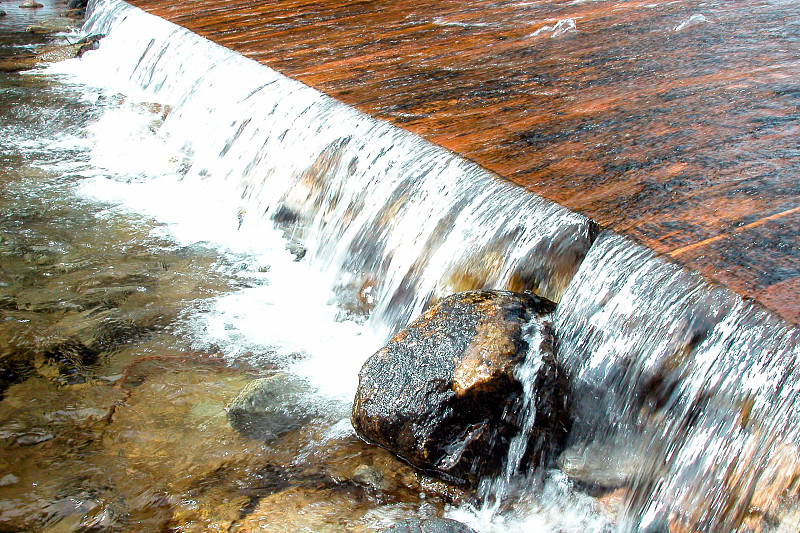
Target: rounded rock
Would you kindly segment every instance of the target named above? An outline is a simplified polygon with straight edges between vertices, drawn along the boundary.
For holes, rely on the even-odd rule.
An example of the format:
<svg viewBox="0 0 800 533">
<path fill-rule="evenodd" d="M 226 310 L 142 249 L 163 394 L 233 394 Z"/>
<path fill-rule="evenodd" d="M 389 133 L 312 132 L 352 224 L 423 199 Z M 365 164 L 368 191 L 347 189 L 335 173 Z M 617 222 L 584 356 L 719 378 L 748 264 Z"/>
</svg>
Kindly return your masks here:
<svg viewBox="0 0 800 533">
<path fill-rule="evenodd" d="M 227 417 L 232 427 L 248 438 L 269 442 L 306 423 L 315 413 L 315 409 L 305 401 L 308 394 L 308 387 L 301 381 L 286 374 L 281 373 L 267 378 L 257 379 L 247 384 L 227 408 Z"/>
<path fill-rule="evenodd" d="M 555 361 L 551 328 L 548 318 L 555 306 L 552 302 L 527 294 L 504 291 L 473 291 L 453 295 L 443 300 L 397 335 L 367 361 L 361 370 L 351 420 L 357 434 L 366 440 L 386 448 L 413 466 L 452 481 L 474 484 L 483 476 L 495 474 L 503 467 L 511 439 L 520 433 L 523 423 L 523 386 L 515 372 L 531 350 L 531 356 L 540 360 L 531 383 L 535 418 L 524 463 L 538 465 L 549 461 L 560 450 L 568 425 L 565 380 Z"/>
<path fill-rule="evenodd" d="M 449 519 L 433 518 L 424 520 L 414 519 L 409 519 L 398 522 L 387 528 L 383 529 L 380 533 L 475 533 L 475 531 L 462 523 Z"/>
</svg>

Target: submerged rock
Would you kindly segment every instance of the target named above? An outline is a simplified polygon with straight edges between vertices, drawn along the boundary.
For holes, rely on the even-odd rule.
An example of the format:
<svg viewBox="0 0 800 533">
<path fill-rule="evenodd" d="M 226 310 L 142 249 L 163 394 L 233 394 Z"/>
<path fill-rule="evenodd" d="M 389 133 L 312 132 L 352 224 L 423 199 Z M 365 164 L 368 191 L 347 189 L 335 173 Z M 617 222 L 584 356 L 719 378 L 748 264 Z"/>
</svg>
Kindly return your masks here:
<svg viewBox="0 0 800 533">
<path fill-rule="evenodd" d="M 245 384 L 248 376 L 207 360 L 204 365 L 197 354 L 184 354 L 180 358 L 141 362 L 143 378 L 133 369 L 127 384 L 143 379 L 114 411 L 109 425 L 105 428 L 95 462 L 101 466 L 106 480 L 114 488 L 115 500 L 124 505 L 120 512 L 141 531 L 227 531 L 249 499 L 242 490 L 250 476 L 262 466 L 261 447 L 242 437 L 228 425 L 224 408 Z M 172 530 L 171 523 L 177 520 L 186 521 Z"/>
<path fill-rule="evenodd" d="M 380 533 L 475 533 L 475 531 L 462 523 L 449 519 L 433 518 L 424 520 L 414 519 L 404 520 L 382 530 Z"/>
<path fill-rule="evenodd" d="M 367 533 L 367 529 L 360 525 L 365 510 L 362 505 L 354 505 L 353 498 L 345 489 L 327 488 L 295 487 L 265 496 L 258 503 L 255 509 L 240 521 L 234 523 L 227 531 L 234 533 L 278 533 L 308 531 L 319 533 L 338 533 L 342 532 Z"/>
<path fill-rule="evenodd" d="M 26 0 L 26 1 L 20 4 L 19 6 L 20 8 L 35 9 L 44 7 L 43 4 L 39 3 L 34 0 Z"/>
<path fill-rule="evenodd" d="M 76 29 L 80 26 L 79 22 L 73 19 L 62 17 L 40 21 L 36 24 L 26 27 L 26 32 L 38 34 L 46 34 L 62 32 L 67 32 Z"/>
<path fill-rule="evenodd" d="M 84 382 L 91 374 L 91 366 L 98 361 L 98 353 L 85 345 L 75 338 L 33 326 L 29 322 L 8 320 L 0 324 L 0 398 L 4 389 L 12 384 L 21 382 L 37 373 L 62 384 L 74 384 Z"/>
<path fill-rule="evenodd" d="M 557 465 L 572 481 L 592 489 L 614 489 L 628 485 L 634 481 L 642 472 L 643 459 L 630 445 L 597 443 L 592 443 L 584 445 L 573 445 L 563 451 L 558 458 Z"/>
<path fill-rule="evenodd" d="M 76 44 L 58 45 L 47 47 L 39 54 L 22 54 L 0 61 L 0 72 L 16 72 L 31 69 L 55 62 L 80 57 L 87 51 L 96 49 L 99 45 L 102 35 L 91 35 L 79 40 Z"/>
<path fill-rule="evenodd" d="M 523 421 L 523 386 L 515 373 L 525 358 L 531 341 L 532 356 L 539 359 L 531 386 L 535 415 L 525 462 L 535 465 L 549 460 L 562 444 L 568 424 L 564 377 L 557 367 L 552 350 L 553 338 L 547 317 L 555 304 L 531 295 L 504 291 L 473 291 L 447 297 L 401 332 L 366 362 L 359 375 L 359 385 L 352 410 L 352 424 L 359 436 L 388 449 L 414 466 L 456 481 L 475 483 L 484 475 L 496 473 L 503 465 L 511 439 L 520 433 Z"/>
<path fill-rule="evenodd" d="M 268 442 L 304 424 L 314 416 L 316 410 L 304 400 L 309 395 L 308 386 L 296 378 L 282 373 L 266 378 L 258 379 L 249 383 L 230 404 L 227 409 L 227 415 L 231 426 L 248 438 Z"/>
</svg>

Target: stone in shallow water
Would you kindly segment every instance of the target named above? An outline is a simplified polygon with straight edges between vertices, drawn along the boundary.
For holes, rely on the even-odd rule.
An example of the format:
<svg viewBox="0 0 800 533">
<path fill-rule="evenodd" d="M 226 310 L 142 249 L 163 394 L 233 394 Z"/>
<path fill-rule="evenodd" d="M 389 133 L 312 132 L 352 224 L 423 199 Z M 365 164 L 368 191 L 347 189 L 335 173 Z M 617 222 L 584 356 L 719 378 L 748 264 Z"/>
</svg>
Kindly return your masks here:
<svg viewBox="0 0 800 533">
<path fill-rule="evenodd" d="M 91 372 L 88 367 L 97 361 L 98 353 L 84 345 L 77 339 L 64 335 L 59 331 L 43 328 L 24 320 L 7 320 L 0 325 L 0 392 L 13 383 L 19 382 L 36 373 L 63 383 L 79 383 L 85 381 Z"/>
<path fill-rule="evenodd" d="M 82 56 L 86 51 L 93 50 L 99 46 L 100 35 L 93 35 L 82 39 L 74 44 L 46 46 L 39 54 L 24 54 L 0 61 L 0 72 L 17 72 L 43 66 L 47 64 Z M 43 307 L 30 310 L 56 311 L 73 308 L 74 302 L 60 302 L 56 299 L 54 308 Z M 40 260 L 47 261 L 45 256 Z"/>
<path fill-rule="evenodd" d="M 241 492 L 251 474 L 262 466 L 262 447 L 242 437 L 228 425 L 224 408 L 247 382 L 247 376 L 209 360 L 202 364 L 200 355 L 187 354 L 148 362 L 146 356 L 140 366 L 152 364 L 140 379 L 136 368 L 130 371 L 131 378 L 125 385 L 134 385 L 125 401 L 115 409 L 111 422 L 103 433 L 102 448 L 93 458 L 98 468 L 102 468 L 115 491 L 117 500 L 125 504 L 124 512 L 130 521 L 140 523 L 139 531 L 164 530 L 170 524 L 181 522 L 180 531 L 227 531 L 249 499 Z"/>
<path fill-rule="evenodd" d="M 57 18 L 47 19 L 26 27 L 26 32 L 38 34 L 47 34 L 61 32 L 67 32 L 78 28 L 79 24 L 76 20 L 63 17 Z"/>
<path fill-rule="evenodd" d="M 448 519 L 435 518 L 424 520 L 414 519 L 404 520 L 393 525 L 381 531 L 381 533 L 475 533 L 474 530 L 459 522 Z"/>
<path fill-rule="evenodd" d="M 21 8 L 35 9 L 44 7 L 43 4 L 39 3 L 34 0 L 28 0 L 19 5 L 20 9 Z"/>
<path fill-rule="evenodd" d="M 533 465 L 548 461 L 561 445 L 568 425 L 565 382 L 552 353 L 552 336 L 547 316 L 555 307 L 551 302 L 526 294 L 503 291 L 473 291 L 454 295 L 443 300 L 399 334 L 367 361 L 361 371 L 352 413 L 353 426 L 362 438 L 385 447 L 416 467 L 456 480 L 472 483 L 501 469 L 511 439 L 521 431 L 523 387 L 514 373 L 528 352 L 528 335 L 532 334 L 540 363 L 533 379 L 535 419 L 527 458 Z"/>
<path fill-rule="evenodd" d="M 643 459 L 630 445 L 620 444 L 592 443 L 584 445 L 573 445 L 563 451 L 558 458 L 557 463 L 558 467 L 573 481 L 590 488 L 601 489 L 614 489 L 628 485 L 633 482 L 642 471 Z"/>
<path fill-rule="evenodd" d="M 105 508 L 98 503 L 110 501 L 104 466 L 95 467 L 91 459 L 96 450 L 96 443 L 102 434 L 107 416 L 124 395 L 122 391 L 109 386 L 75 385 L 70 386 L 58 385 L 39 376 L 10 387 L 0 405 L 0 442 L 0 531 L 62 531 L 85 530 L 66 525 L 100 520 Z M 52 529 L 43 528 L 45 523 Z"/>
<path fill-rule="evenodd" d="M 227 416 L 232 427 L 249 438 L 268 442 L 309 421 L 317 411 L 306 399 L 310 393 L 308 385 L 284 372 L 270 377 L 255 380 L 247 384 L 227 408 Z"/>
<path fill-rule="evenodd" d="M 253 512 L 231 526 L 229 530 L 234 533 L 248 533 L 257 531 L 263 533 L 283 533 L 289 531 L 312 531 L 316 533 L 367 532 L 360 524 L 360 519 L 367 510 L 347 488 L 326 488 L 296 487 L 263 497 Z"/>
</svg>

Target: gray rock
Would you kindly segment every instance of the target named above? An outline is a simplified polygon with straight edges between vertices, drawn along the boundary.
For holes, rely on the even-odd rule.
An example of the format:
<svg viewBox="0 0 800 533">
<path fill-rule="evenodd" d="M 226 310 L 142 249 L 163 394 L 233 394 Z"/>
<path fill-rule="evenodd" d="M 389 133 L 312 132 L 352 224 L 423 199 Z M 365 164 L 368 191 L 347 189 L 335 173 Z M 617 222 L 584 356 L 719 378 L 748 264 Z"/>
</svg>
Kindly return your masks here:
<svg viewBox="0 0 800 533">
<path fill-rule="evenodd" d="M 7 13 L 5 11 L 1 10 L 0 11 L 0 18 L 3 17 L 7 16 Z"/>
<path fill-rule="evenodd" d="M 19 478 L 13 474 L 8 474 L 0 478 L 0 487 L 5 486 L 11 485 L 15 484 L 19 482 Z"/>
<path fill-rule="evenodd" d="M 580 444 L 572 446 L 564 450 L 558 458 L 557 465 L 571 480 L 587 487 L 601 489 L 615 489 L 630 484 L 642 471 L 644 460 L 627 444 L 590 443 L 585 445 Z"/>
<path fill-rule="evenodd" d="M 44 20 L 36 24 L 26 27 L 26 33 L 45 34 L 71 31 L 81 26 L 77 20 L 61 17 Z"/>
<path fill-rule="evenodd" d="M 551 329 L 546 317 L 555 307 L 551 302 L 526 294 L 503 291 L 475 291 L 456 294 L 443 300 L 401 332 L 367 361 L 361 370 L 351 420 L 358 435 L 391 451 L 412 465 L 450 480 L 475 484 L 482 476 L 497 473 L 505 461 L 510 440 L 521 431 L 524 388 L 514 373 L 528 351 L 528 331 L 535 331 L 541 363 L 533 379 L 535 417 L 525 462 L 533 466 L 552 460 L 560 449 L 568 427 L 565 379 L 555 362 Z"/>
<path fill-rule="evenodd" d="M 55 434 L 42 429 L 34 428 L 34 429 L 18 436 L 16 440 L 17 445 L 22 446 L 30 446 L 46 442 L 55 438 Z"/>
<path fill-rule="evenodd" d="M 282 373 L 266 378 L 256 379 L 248 384 L 230 404 L 227 408 L 227 415 L 231 426 L 244 435 L 254 440 L 271 441 L 295 428 L 302 426 L 317 413 L 317 409 L 308 403 L 308 388 L 305 383 L 287 374 Z"/>
<path fill-rule="evenodd" d="M 34 9 L 45 7 L 42 5 L 44 4 L 39 3 L 34 0 L 27 0 L 18 6 L 21 8 Z"/>
<path fill-rule="evenodd" d="M 475 531 L 462 523 L 449 519 L 434 518 L 425 520 L 413 519 L 403 520 L 381 531 L 380 533 L 475 533 Z"/>
</svg>

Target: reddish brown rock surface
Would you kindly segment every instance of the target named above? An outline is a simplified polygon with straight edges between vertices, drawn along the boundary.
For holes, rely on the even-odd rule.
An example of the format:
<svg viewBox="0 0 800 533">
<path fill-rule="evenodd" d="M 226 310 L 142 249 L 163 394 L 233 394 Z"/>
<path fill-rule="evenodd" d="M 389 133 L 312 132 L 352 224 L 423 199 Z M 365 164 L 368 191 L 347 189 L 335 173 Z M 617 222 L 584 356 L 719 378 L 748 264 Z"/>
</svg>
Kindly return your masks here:
<svg viewBox="0 0 800 533">
<path fill-rule="evenodd" d="M 797 140 L 800 132 L 800 3 L 770 1 L 707 3 L 688 0 L 666 3 L 635 1 L 526 1 L 510 2 L 437 0 L 303 1 L 254 2 L 242 0 L 131 0 L 135 4 L 268 65 L 379 118 L 401 126 L 458 153 L 503 176 L 662 252 L 743 294 L 754 297 L 794 322 L 800 321 L 800 231 L 800 151 Z"/>
</svg>

